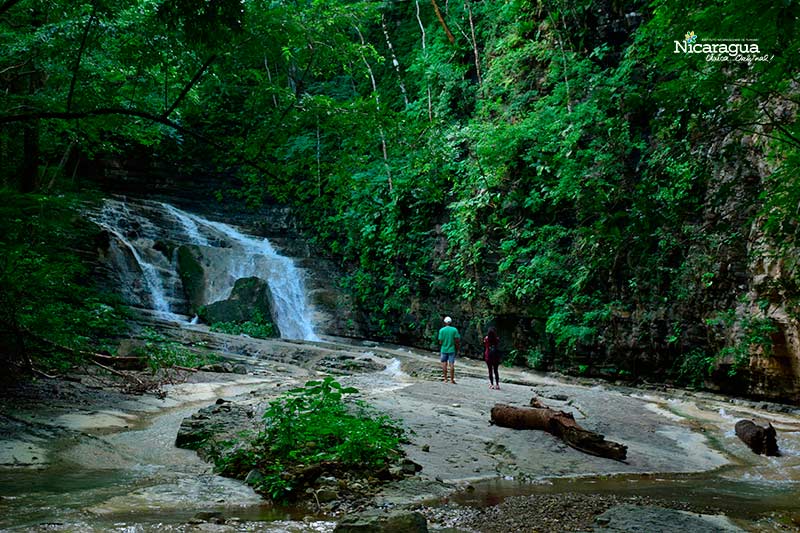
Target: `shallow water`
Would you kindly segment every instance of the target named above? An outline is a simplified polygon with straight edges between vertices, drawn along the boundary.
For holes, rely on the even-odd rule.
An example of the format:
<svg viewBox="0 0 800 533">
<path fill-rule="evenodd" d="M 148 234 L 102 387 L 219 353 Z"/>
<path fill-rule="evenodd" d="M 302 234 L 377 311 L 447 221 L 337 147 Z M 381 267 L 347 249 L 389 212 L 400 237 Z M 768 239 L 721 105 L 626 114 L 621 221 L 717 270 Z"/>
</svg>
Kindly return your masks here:
<svg viewBox="0 0 800 533">
<path fill-rule="evenodd" d="M 521 483 L 511 480 L 499 480 L 476 483 L 470 490 L 457 493 L 448 500 L 459 504 L 478 507 L 496 505 L 506 497 L 546 494 L 573 493 L 645 497 L 718 509 L 732 518 L 751 520 L 772 512 L 800 514 L 800 485 L 784 483 L 780 484 L 729 479 L 719 475 L 728 469 L 715 473 L 672 475 L 633 475 L 549 480 L 539 483 Z"/>
</svg>

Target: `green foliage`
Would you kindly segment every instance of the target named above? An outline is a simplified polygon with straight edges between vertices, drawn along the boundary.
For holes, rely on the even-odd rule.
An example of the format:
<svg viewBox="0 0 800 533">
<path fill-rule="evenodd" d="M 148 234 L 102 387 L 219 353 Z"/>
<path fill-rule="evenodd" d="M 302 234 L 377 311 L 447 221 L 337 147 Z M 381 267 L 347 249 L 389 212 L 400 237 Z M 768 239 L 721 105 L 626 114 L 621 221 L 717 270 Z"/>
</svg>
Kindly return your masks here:
<svg viewBox="0 0 800 533">
<path fill-rule="evenodd" d="M 698 387 L 702 387 L 705 381 L 711 374 L 717 366 L 718 362 L 717 358 L 712 355 L 708 355 L 703 349 L 697 348 L 688 353 L 682 360 L 677 375 L 680 383 Z"/>
<path fill-rule="evenodd" d="M 303 387 L 292 390 L 272 402 L 264 415 L 265 427 L 252 441 L 244 445 L 234 446 L 231 451 L 222 450 L 218 455 L 216 466 L 223 474 L 241 476 L 256 467 L 265 475 L 258 488 L 275 500 L 290 499 L 295 485 L 291 476 L 292 470 L 298 467 L 324 463 L 335 463 L 347 469 L 366 473 L 382 469 L 399 457 L 399 440 L 403 432 L 398 424 L 384 415 L 377 414 L 363 402 L 349 400 L 349 396 L 358 393 L 357 389 L 343 386 L 329 376 L 321 381 L 309 381 Z"/>
<path fill-rule="evenodd" d="M 735 272 L 747 270 L 748 253 L 763 252 L 746 244 L 755 227 L 767 232 L 764 245 L 790 261 L 782 290 L 791 300 L 800 282 L 793 256 L 798 237 L 800 121 L 796 120 L 798 56 L 798 3 L 766 0 L 696 3 L 675 0 L 495 2 L 448 3 L 445 12 L 452 42 L 428 3 L 364 1 L 310 2 L 177 1 L 95 4 L 49 0 L 11 9 L 0 21 L 0 86 L 7 98 L 0 120 L 20 110 L 63 111 L 73 85 L 72 109 L 124 108 L 158 115 L 178 104 L 169 116 L 176 127 L 126 114 L 0 124 L 3 180 L 11 185 L 34 151 L 19 130 L 38 134 L 38 184 L 66 171 L 59 162 L 74 142 L 87 157 L 141 146 L 156 157 L 233 174 L 244 186 L 217 196 L 256 205 L 268 199 L 293 205 L 314 245 L 328 252 L 347 272 L 343 283 L 376 337 L 396 338 L 399 323 L 424 323 L 433 305 L 459 306 L 476 321 L 503 314 L 544 323 L 541 357 L 518 354 L 517 361 L 569 369 L 589 352 L 616 368 L 646 368 L 653 372 L 699 358 L 686 353 L 716 353 L 727 347 L 717 339 L 737 328 L 752 329 L 763 354 L 771 341 L 741 317 L 720 331 L 703 321 L 713 309 L 729 308 L 745 290 Z M 706 62 L 704 55 L 675 54 L 673 44 L 688 30 L 703 38 L 755 39 L 770 62 Z M 89 40 L 75 69 L 78 47 L 88 27 Z M 266 334 L 256 323 L 248 334 Z M 212 59 L 193 85 L 186 85 Z"/>
<path fill-rule="evenodd" d="M 217 322 L 211 325 L 211 331 L 235 335 L 245 334 L 251 337 L 260 338 L 273 338 L 278 336 L 278 332 L 272 321 L 265 319 L 260 312 L 255 312 L 252 320 L 239 323 L 237 322 Z"/>
<path fill-rule="evenodd" d="M 720 348 L 717 361 L 729 364 L 728 374 L 732 377 L 749 366 L 750 358 L 755 355 L 769 357 L 772 352 L 772 335 L 779 330 L 774 321 L 768 317 L 755 314 L 742 314 L 733 309 L 717 313 L 706 321 L 710 328 L 717 328 L 730 332 L 726 340 L 725 345 Z"/>
<path fill-rule="evenodd" d="M 29 358 L 48 368 L 64 369 L 81 360 L 80 352 L 112 349 L 114 339 L 125 332 L 124 314 L 118 302 L 111 296 L 102 294 L 92 285 L 89 266 L 79 253 L 93 238 L 92 227 L 83 222 L 75 199 L 63 196 L 21 195 L 5 190 L 0 190 L 0 277 L 0 336 L 3 354 L 15 365 Z"/>
<path fill-rule="evenodd" d="M 536 370 L 546 370 L 548 366 L 547 361 L 547 356 L 538 348 L 531 348 L 526 354 L 526 365 Z"/>
<path fill-rule="evenodd" d="M 147 327 L 141 332 L 141 337 L 145 342 L 143 347 L 135 349 L 136 355 L 145 358 L 151 370 L 155 371 L 161 368 L 167 368 L 175 366 L 193 368 L 221 361 L 218 355 L 200 352 L 168 339 L 154 329 Z"/>
</svg>

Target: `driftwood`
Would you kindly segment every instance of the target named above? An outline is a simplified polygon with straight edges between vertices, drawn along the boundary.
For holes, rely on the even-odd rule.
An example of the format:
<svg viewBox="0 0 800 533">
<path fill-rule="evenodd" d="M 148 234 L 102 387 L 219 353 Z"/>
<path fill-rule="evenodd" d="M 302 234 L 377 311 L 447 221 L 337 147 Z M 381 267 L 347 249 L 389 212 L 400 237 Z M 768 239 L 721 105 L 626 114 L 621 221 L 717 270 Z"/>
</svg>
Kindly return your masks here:
<svg viewBox="0 0 800 533">
<path fill-rule="evenodd" d="M 745 443 L 755 454 L 771 456 L 780 456 L 776 439 L 776 431 L 769 421 L 766 427 L 756 424 L 753 420 L 739 420 L 735 425 L 735 430 L 737 437 Z"/>
<path fill-rule="evenodd" d="M 582 452 L 619 461 L 625 461 L 627 452 L 627 446 L 621 444 L 605 440 L 604 436 L 582 428 L 576 423 L 572 414 L 547 408 L 537 401 L 533 408 L 511 406 L 504 404 L 496 404 L 491 410 L 491 422 L 499 426 L 515 429 L 536 429 L 546 431 L 561 439 L 570 446 Z"/>
</svg>

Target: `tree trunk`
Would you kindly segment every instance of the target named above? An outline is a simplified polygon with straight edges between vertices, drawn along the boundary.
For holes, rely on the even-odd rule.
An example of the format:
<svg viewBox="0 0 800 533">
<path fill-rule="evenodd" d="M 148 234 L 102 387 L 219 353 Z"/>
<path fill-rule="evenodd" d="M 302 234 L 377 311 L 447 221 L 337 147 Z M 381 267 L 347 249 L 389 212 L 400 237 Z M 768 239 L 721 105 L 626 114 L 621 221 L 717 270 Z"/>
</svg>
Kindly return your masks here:
<svg viewBox="0 0 800 533">
<path fill-rule="evenodd" d="M 38 120 L 33 120 L 23 126 L 23 166 L 21 174 L 20 188 L 20 192 L 24 193 L 28 193 L 32 192 L 36 189 L 38 180 L 39 154 L 39 124 Z"/>
<path fill-rule="evenodd" d="M 435 0 L 431 0 L 433 6 L 437 17 L 445 32 L 450 43 L 453 44 L 455 41 L 454 37 L 447 24 L 440 10 L 438 5 Z"/>
<path fill-rule="evenodd" d="M 546 431 L 561 439 L 570 446 L 585 453 L 621 461 L 626 460 L 627 447 L 621 444 L 605 440 L 604 436 L 581 428 L 575 421 L 572 414 L 553 410 L 548 408 L 536 408 L 516 407 L 503 404 L 496 404 L 491 410 L 491 422 L 499 426 L 515 429 L 536 429 Z"/>
</svg>

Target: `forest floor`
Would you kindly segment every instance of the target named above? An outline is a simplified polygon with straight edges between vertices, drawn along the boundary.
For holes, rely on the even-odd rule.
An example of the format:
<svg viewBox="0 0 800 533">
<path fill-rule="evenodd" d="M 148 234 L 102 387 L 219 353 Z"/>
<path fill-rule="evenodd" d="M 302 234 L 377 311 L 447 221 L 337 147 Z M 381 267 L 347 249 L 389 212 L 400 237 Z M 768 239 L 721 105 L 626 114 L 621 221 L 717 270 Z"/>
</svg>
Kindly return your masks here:
<svg viewBox="0 0 800 533">
<path fill-rule="evenodd" d="M 88 532 L 104 530 L 98 515 L 120 523 L 138 508 L 159 508 L 161 513 L 172 511 L 174 523 L 163 530 L 188 531 L 201 526 L 189 523 L 196 512 L 211 508 L 235 519 L 215 530 L 244 531 L 260 500 L 249 488 L 229 480 L 216 480 L 192 451 L 175 449 L 173 444 L 180 421 L 218 398 L 261 404 L 287 389 L 323 373 L 334 373 L 342 383 L 358 388 L 362 399 L 402 422 L 409 434 L 404 453 L 422 468 L 417 475 L 386 485 L 374 495 L 371 508 L 409 507 L 425 514 L 432 530 L 449 531 L 740 531 L 737 524 L 769 523 L 758 531 L 785 531 L 786 512 L 775 518 L 765 508 L 754 509 L 745 522 L 737 512 L 740 500 L 723 501 L 714 497 L 684 497 L 690 488 L 739 469 L 770 479 L 786 468 L 800 470 L 800 454 L 792 452 L 782 464 L 754 455 L 733 435 L 733 426 L 739 418 L 770 419 L 781 435 L 797 440 L 800 418 L 794 409 L 677 390 L 647 390 L 501 367 L 501 390 L 489 389 L 483 362 L 462 359 L 456 362 L 456 384 L 442 382 L 436 354 L 394 347 L 267 341 L 219 336 L 227 353 L 249 353 L 247 374 L 188 372 L 172 376 L 174 383 L 163 386 L 163 396 L 125 394 L 94 372 L 53 380 L 45 379 L 3 391 L 0 400 L 0 503 L 12 505 L 0 522 L 0 529 L 21 524 L 13 517 L 38 504 L 13 497 L 13 475 L 37 484 L 37 471 L 49 476 L 66 468 L 96 471 L 129 465 L 139 476 L 117 496 L 95 488 L 73 504 Z M 510 430 L 489 424 L 489 411 L 495 403 L 527 406 L 533 396 L 554 409 L 570 412 L 581 426 L 629 447 L 625 463 L 588 455 L 571 448 L 547 432 Z M 157 465 L 154 481 L 141 481 L 142 465 Z M 345 511 L 332 505 L 320 524 Z M 326 530 L 324 525 L 317 525 L 296 531 Z"/>
</svg>

